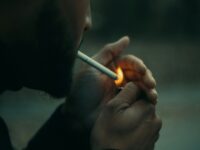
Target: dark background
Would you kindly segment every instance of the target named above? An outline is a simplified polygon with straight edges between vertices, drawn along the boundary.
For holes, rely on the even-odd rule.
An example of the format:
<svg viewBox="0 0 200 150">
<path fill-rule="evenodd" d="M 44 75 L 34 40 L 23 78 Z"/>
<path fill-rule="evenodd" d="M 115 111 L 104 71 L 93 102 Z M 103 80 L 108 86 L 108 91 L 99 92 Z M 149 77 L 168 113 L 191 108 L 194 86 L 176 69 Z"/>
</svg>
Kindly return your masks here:
<svg viewBox="0 0 200 150">
<path fill-rule="evenodd" d="M 91 56 L 97 52 L 104 44 L 114 41 L 124 35 L 129 35 L 132 42 L 126 52 L 133 54 L 143 59 L 146 64 L 152 71 L 157 80 L 159 95 L 158 113 L 163 118 L 163 126 L 159 140 L 156 146 L 156 150 L 199 150 L 200 145 L 199 141 L 200 137 L 200 70 L 200 1 L 198 0 L 124 0 L 92 0 L 93 28 L 91 32 L 87 33 L 83 45 L 81 49 L 86 53 Z M 27 89 L 24 89 L 17 93 L 11 92 L 7 92 L 0 96 L 0 115 L 4 117 L 9 127 L 11 137 L 14 145 L 19 149 L 25 146 L 27 141 L 33 136 L 36 131 L 41 125 L 50 115 L 55 108 L 60 102 L 54 100 L 47 95 L 43 93 Z M 76 70 L 79 69 L 77 64 Z"/>
<path fill-rule="evenodd" d="M 87 49 L 88 53 L 92 54 L 99 50 L 99 48 L 108 42 L 114 41 L 124 35 L 128 35 L 131 37 L 132 41 L 130 48 L 128 48 L 127 53 L 132 53 L 142 58 L 153 71 L 157 77 L 158 82 L 167 85 L 171 83 L 188 84 L 195 84 L 200 81 L 199 74 L 200 76 L 199 58 L 200 54 L 199 49 L 200 51 L 200 1 L 196 0 L 167 0 L 163 1 L 155 0 L 152 1 L 148 0 L 127 0 L 123 1 L 109 0 L 94 0 L 92 4 L 93 20 L 93 30 L 86 36 L 83 48 Z"/>
<path fill-rule="evenodd" d="M 187 38 L 192 37 L 190 38 L 196 37 L 200 35 L 200 27 L 199 29 L 200 21 L 200 13 L 199 15 L 200 2 L 197 0 L 167 0 L 163 1 L 155 0 L 130 0 L 120 1 L 108 0 L 110 1 L 104 0 L 93 0 L 92 7 L 95 30 L 98 35 L 103 35 L 112 36 L 114 32 L 118 31 L 117 34 L 126 33 L 132 36 L 158 36 L 156 37 L 162 36 L 169 37 L 173 36 L 178 37 L 183 36 Z"/>
</svg>

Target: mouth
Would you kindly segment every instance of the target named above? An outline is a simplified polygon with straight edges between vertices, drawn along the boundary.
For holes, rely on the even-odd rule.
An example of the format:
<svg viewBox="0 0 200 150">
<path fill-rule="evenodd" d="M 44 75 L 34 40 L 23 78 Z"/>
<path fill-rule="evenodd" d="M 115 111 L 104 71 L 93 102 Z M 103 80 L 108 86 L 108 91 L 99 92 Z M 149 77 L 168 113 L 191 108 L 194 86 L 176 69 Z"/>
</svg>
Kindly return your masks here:
<svg viewBox="0 0 200 150">
<path fill-rule="evenodd" d="M 84 37 L 82 37 L 79 41 L 77 50 L 79 50 L 81 47 L 84 41 Z"/>
</svg>

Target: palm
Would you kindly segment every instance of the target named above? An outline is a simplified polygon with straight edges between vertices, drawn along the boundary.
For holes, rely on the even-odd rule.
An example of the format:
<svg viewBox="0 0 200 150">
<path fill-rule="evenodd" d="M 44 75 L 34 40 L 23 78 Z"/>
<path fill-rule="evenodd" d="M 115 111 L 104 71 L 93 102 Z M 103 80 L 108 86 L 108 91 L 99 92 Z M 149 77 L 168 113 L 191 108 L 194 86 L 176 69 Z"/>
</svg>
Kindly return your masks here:
<svg viewBox="0 0 200 150">
<path fill-rule="evenodd" d="M 77 111 L 76 111 L 84 120 L 94 116 L 94 114 L 96 111 L 98 107 L 99 107 L 108 100 L 112 98 L 114 94 L 114 89 L 115 91 L 113 80 L 106 76 L 101 73 L 95 69 L 88 67 L 85 68 L 85 69 L 78 74 L 72 87 L 70 102 Z"/>
</svg>

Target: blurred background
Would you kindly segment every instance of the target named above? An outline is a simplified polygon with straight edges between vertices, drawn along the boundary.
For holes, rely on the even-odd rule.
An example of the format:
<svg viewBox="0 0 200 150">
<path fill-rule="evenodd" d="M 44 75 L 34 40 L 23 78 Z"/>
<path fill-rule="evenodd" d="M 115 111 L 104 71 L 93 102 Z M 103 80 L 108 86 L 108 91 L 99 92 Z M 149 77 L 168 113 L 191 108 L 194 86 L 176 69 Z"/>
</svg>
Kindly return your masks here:
<svg viewBox="0 0 200 150">
<path fill-rule="evenodd" d="M 157 80 L 159 95 L 158 113 L 163 118 L 163 127 L 161 131 L 160 138 L 156 146 L 155 150 L 199 150 L 200 146 L 200 82 L 200 0 L 152 0 L 154 1 L 146 0 L 92 0 L 93 30 L 86 34 L 82 48 L 84 52 L 91 56 L 97 52 L 104 44 L 115 41 L 124 35 L 129 35 L 132 41 L 125 53 L 131 53 L 143 59 L 146 64 L 152 71 Z M 0 113 L 5 119 L 8 124 L 13 143 L 17 149 L 24 147 L 27 141 L 48 117 L 60 102 L 53 100 L 44 93 L 36 94 L 33 90 L 25 89 L 18 93 L 7 92 L 1 96 L 0 109 Z M 9 102 L 9 108 L 7 106 Z"/>
</svg>

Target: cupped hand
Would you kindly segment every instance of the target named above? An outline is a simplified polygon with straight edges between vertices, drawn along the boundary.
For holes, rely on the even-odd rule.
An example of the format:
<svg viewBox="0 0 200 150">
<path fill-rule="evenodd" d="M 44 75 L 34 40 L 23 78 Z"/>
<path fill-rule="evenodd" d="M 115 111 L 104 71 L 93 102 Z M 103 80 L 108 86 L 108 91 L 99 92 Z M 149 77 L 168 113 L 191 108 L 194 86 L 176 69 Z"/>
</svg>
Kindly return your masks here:
<svg viewBox="0 0 200 150">
<path fill-rule="evenodd" d="M 108 99 L 109 99 L 115 95 L 115 92 L 114 92 L 116 88 L 113 79 L 112 79 L 95 69 L 84 63 L 80 66 L 80 70 L 76 76 L 75 76 L 71 91 L 71 93 L 69 99 L 70 103 L 70 107 L 74 106 L 74 111 L 76 111 L 77 112 L 79 116 L 85 120 L 94 116 L 95 112 L 97 112 L 100 105 Z M 93 55 L 93 59 L 105 66 L 111 69 L 111 65 L 114 61 L 129 44 L 129 39 L 128 37 L 124 37 L 119 40 L 113 43 L 105 45 L 94 57 Z"/>
<path fill-rule="evenodd" d="M 84 63 L 81 70 L 76 76 L 74 81 L 69 99 L 70 103 L 70 107 L 73 107 L 74 111 L 82 118 L 87 121 L 94 120 L 103 106 L 112 98 L 116 96 L 116 86 L 114 83 L 113 79 L 112 79 Z M 141 90 L 147 96 L 149 102 L 150 101 L 154 104 L 156 103 L 157 95 L 155 88 L 155 80 L 149 70 L 144 64 L 142 60 L 133 55 L 127 55 L 121 56 L 121 53 L 128 47 L 130 40 L 126 36 L 113 43 L 105 45 L 103 49 L 92 58 L 94 59 L 103 65 L 111 69 L 116 68 L 114 67 L 120 66 L 125 74 L 126 82 L 134 82 Z"/>
<path fill-rule="evenodd" d="M 157 116 L 155 112 L 155 105 L 154 105 L 145 99 L 139 99 L 140 90 L 141 90 L 138 86 L 131 82 L 126 84 L 125 88 L 115 97 L 112 99 L 103 107 L 93 128 L 91 139 L 92 147 L 93 150 L 105 150 L 109 149 L 116 150 L 153 150 L 156 142 L 159 136 L 159 131 L 161 128 L 161 120 Z"/>
</svg>

